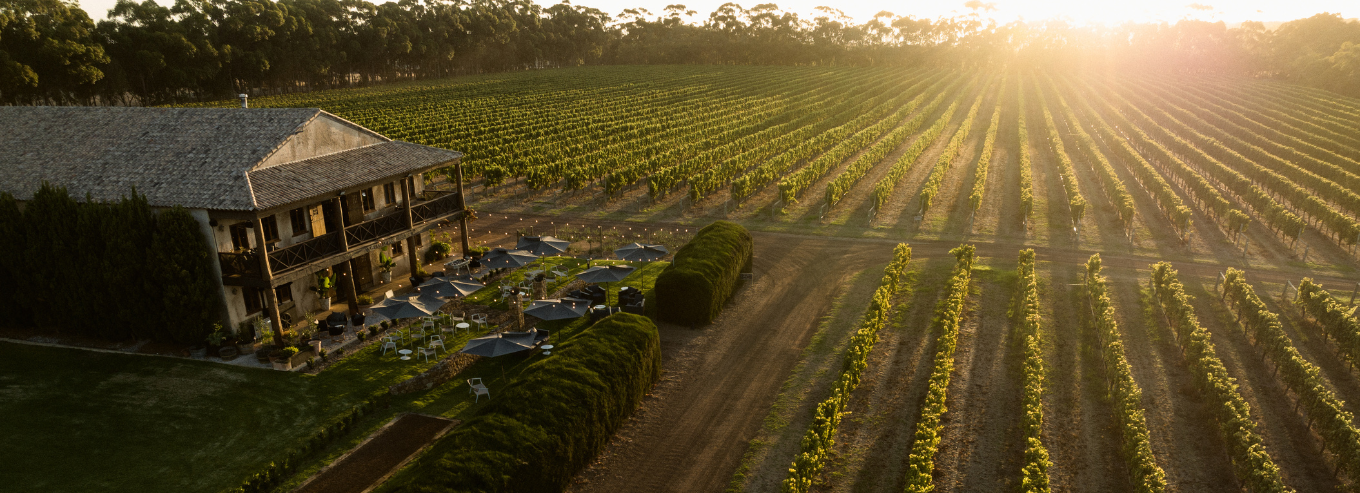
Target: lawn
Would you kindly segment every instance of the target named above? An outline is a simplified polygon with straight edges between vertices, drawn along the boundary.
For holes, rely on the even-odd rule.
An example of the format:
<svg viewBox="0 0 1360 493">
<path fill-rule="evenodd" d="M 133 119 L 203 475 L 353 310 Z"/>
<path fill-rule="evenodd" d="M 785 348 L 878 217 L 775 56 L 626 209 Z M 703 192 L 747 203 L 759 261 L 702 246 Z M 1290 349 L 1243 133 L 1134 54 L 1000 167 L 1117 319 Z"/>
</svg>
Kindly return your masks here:
<svg viewBox="0 0 1360 493">
<path fill-rule="evenodd" d="M 175 358 L 108 353 L 0 342 L 0 435 L 6 438 L 0 453 L 5 489 L 16 491 L 62 491 L 215 492 L 234 487 L 358 403 L 433 365 L 419 359 L 403 363 L 373 344 L 316 376 L 237 367 Z M 284 492 L 362 440 L 365 436 L 401 412 L 418 412 L 460 419 L 474 410 L 473 398 L 460 383 L 462 378 L 483 377 L 495 398 L 496 390 L 540 353 L 533 352 L 476 362 L 457 380 L 431 390 L 396 396 L 389 407 L 365 417 L 357 430 L 300 464 L 301 472 L 279 489 Z M 665 262 L 647 264 L 623 283 L 649 292 Z M 540 323 L 560 342 L 587 326 L 584 319 Z M 447 344 L 459 348 L 471 335 L 464 333 Z"/>
</svg>

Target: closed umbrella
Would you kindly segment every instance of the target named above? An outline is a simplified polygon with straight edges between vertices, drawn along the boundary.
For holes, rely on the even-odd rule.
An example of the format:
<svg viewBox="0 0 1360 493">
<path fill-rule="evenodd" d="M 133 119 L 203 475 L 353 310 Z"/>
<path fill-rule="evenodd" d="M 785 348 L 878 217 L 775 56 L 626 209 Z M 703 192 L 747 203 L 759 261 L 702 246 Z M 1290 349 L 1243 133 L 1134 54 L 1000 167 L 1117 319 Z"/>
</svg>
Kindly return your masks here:
<svg viewBox="0 0 1360 493">
<path fill-rule="evenodd" d="M 639 262 L 649 262 L 658 260 L 669 255 L 668 249 L 662 245 L 633 243 L 614 250 L 615 256 L 621 260 Z"/>
<path fill-rule="evenodd" d="M 586 300 L 571 298 L 564 298 L 560 299 L 550 299 L 535 301 L 525 310 L 524 314 L 533 316 L 542 320 L 557 320 L 578 318 L 585 315 L 589 308 L 590 302 Z"/>
<path fill-rule="evenodd" d="M 516 247 L 517 250 L 523 250 L 540 256 L 547 255 L 554 255 L 565 252 L 569 246 L 569 242 L 550 236 L 523 236 L 518 239 Z"/>
<path fill-rule="evenodd" d="M 532 262 L 538 257 L 530 252 L 520 250 L 507 250 L 503 248 L 496 248 L 483 256 L 481 263 L 484 267 L 493 269 L 506 268 L 517 268 Z"/>
<path fill-rule="evenodd" d="M 420 285 L 418 289 L 422 295 L 426 295 L 444 298 L 457 298 L 469 295 L 485 286 L 484 284 L 467 277 L 456 277 L 452 278 L 433 278 Z"/>
</svg>

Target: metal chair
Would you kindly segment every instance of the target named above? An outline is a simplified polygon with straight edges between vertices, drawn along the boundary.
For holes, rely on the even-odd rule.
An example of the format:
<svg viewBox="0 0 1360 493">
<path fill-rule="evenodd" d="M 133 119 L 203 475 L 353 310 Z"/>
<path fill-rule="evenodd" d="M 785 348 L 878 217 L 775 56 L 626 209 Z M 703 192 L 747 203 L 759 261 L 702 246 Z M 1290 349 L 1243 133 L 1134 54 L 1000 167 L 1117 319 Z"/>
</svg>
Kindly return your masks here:
<svg viewBox="0 0 1360 493">
<path fill-rule="evenodd" d="M 395 340 L 392 336 L 388 336 L 384 338 L 384 342 L 382 348 L 382 355 L 386 355 L 385 354 L 389 347 L 395 352 L 398 348 L 397 344 Z"/>
<path fill-rule="evenodd" d="M 429 339 L 428 345 L 432 350 L 436 348 L 440 349 L 444 349 L 443 335 L 431 335 Z"/>
<path fill-rule="evenodd" d="M 421 356 L 425 357 L 425 360 L 428 364 L 431 355 L 438 357 L 436 351 L 432 348 L 420 348 Z"/>
<path fill-rule="evenodd" d="M 479 314 L 474 314 L 470 317 L 472 322 L 478 324 L 479 326 L 483 326 L 487 325 L 487 316 L 484 314 L 477 313 Z"/>
</svg>

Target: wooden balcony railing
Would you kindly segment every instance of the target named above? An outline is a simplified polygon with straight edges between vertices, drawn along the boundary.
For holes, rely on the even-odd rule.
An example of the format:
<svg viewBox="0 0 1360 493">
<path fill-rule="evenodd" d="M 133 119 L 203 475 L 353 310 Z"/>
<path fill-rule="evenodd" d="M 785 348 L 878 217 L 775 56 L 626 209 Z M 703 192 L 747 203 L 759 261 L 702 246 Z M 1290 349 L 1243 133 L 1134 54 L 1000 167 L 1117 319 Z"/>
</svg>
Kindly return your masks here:
<svg viewBox="0 0 1360 493">
<path fill-rule="evenodd" d="M 356 246 L 391 235 L 406 229 L 407 225 L 404 214 L 391 214 L 345 228 L 346 239 L 351 247 Z"/>
<path fill-rule="evenodd" d="M 307 264 L 315 260 L 345 251 L 341 241 L 340 232 L 327 234 L 281 249 L 270 252 L 270 270 L 275 273 L 281 273 Z"/>
<path fill-rule="evenodd" d="M 347 243 L 350 249 L 360 248 L 372 242 L 395 235 L 407 229 L 405 211 L 394 213 L 347 227 L 341 232 L 334 232 L 280 249 L 269 252 L 270 269 L 276 275 L 306 266 L 314 262 L 343 252 Z M 459 204 L 457 192 L 436 194 L 437 198 L 416 203 L 411 210 L 413 222 L 419 224 L 456 212 Z M 224 277 L 262 277 L 256 253 L 231 253 L 221 252 L 219 257 Z"/>
<path fill-rule="evenodd" d="M 436 199 L 414 204 L 412 211 L 412 216 L 415 223 L 422 223 L 428 220 L 442 216 L 457 210 L 458 204 L 459 194 L 455 193 L 450 193 Z"/>
<path fill-rule="evenodd" d="M 251 252 L 244 253 L 226 252 L 219 252 L 219 260 L 223 277 L 252 277 L 257 278 L 261 277 L 260 264 L 257 255 Z"/>
</svg>

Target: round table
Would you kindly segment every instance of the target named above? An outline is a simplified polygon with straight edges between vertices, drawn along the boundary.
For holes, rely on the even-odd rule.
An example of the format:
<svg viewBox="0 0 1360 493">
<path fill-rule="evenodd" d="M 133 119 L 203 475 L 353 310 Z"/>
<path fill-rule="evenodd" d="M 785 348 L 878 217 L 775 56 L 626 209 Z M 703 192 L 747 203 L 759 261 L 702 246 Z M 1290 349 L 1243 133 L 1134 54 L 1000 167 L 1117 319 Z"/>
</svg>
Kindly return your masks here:
<svg viewBox="0 0 1360 493">
<path fill-rule="evenodd" d="M 402 355 L 400 358 L 402 360 L 411 360 L 410 354 L 414 352 L 409 349 L 401 349 L 396 352 Z"/>
<path fill-rule="evenodd" d="M 470 325 L 470 324 L 465 322 L 461 322 L 455 325 L 456 329 L 463 330 L 469 330 L 471 326 Z"/>
<path fill-rule="evenodd" d="M 546 356 L 547 355 L 552 355 L 551 351 L 554 347 L 553 345 L 549 344 L 548 345 L 544 345 L 540 348 L 544 350 L 543 354 Z"/>
</svg>

